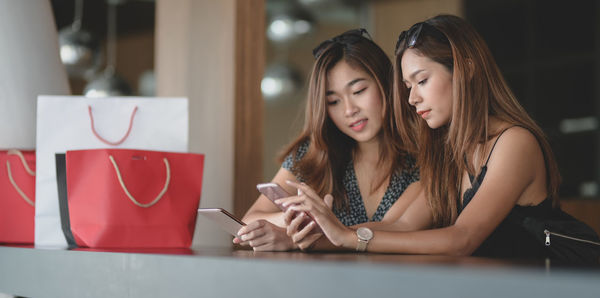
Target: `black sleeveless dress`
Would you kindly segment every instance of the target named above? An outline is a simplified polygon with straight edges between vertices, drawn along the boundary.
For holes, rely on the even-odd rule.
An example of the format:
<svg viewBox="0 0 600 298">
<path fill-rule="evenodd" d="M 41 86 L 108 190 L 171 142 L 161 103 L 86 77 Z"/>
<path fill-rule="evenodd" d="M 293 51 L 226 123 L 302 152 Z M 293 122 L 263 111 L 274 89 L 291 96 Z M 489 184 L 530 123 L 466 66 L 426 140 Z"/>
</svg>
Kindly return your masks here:
<svg viewBox="0 0 600 298">
<path fill-rule="evenodd" d="M 592 229 L 563 211 L 559 208 L 553 208 L 552 198 L 547 198 L 536 206 L 525 206 L 515 205 L 507 216 L 473 254 L 477 256 L 512 258 L 543 258 L 547 257 L 564 261 L 581 263 L 592 262 L 598 262 L 598 256 L 600 252 L 600 246 L 594 246 L 594 244 L 574 242 L 567 242 L 567 255 L 561 251 L 557 252 L 555 248 L 549 249 L 550 241 L 544 231 L 554 225 L 560 225 L 561 231 L 567 222 L 567 229 L 576 229 L 572 231 L 578 236 L 582 235 L 589 240 L 598 241 L 598 237 Z M 464 192 L 462 203 L 458 201 L 458 215 L 462 212 L 473 198 L 484 180 L 487 170 L 487 164 L 498 140 L 509 127 L 500 133 L 493 145 L 486 161 L 476 178 L 469 174 L 472 187 Z M 584 245 L 585 253 L 591 253 L 591 256 L 582 256 L 573 245 Z M 572 250 L 575 256 L 571 255 Z M 557 245 L 566 243 L 559 243 Z"/>
</svg>

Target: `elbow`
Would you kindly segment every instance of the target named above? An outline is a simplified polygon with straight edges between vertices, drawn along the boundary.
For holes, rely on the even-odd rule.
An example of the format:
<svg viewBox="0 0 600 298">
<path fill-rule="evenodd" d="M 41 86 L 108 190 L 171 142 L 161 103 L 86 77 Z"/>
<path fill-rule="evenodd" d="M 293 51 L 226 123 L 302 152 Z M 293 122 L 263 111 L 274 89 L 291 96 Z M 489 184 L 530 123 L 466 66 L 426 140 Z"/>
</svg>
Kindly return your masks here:
<svg viewBox="0 0 600 298">
<path fill-rule="evenodd" d="M 471 246 L 465 245 L 461 245 L 463 246 L 459 246 L 455 247 L 452 251 L 450 251 L 449 255 L 454 256 L 470 256 L 474 252 L 476 248 L 472 248 Z"/>
<path fill-rule="evenodd" d="M 450 250 L 448 251 L 448 255 L 455 256 L 468 256 L 472 255 L 481 243 L 478 243 L 464 231 L 457 231 L 456 235 L 451 240 Z"/>
</svg>

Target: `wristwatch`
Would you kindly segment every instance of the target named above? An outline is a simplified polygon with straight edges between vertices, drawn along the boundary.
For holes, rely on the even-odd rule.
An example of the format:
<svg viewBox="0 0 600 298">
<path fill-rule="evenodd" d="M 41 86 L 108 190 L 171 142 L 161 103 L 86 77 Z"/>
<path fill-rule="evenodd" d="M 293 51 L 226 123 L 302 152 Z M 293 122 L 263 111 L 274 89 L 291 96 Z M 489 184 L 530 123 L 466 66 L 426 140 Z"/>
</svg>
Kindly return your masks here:
<svg viewBox="0 0 600 298">
<path fill-rule="evenodd" d="M 373 237 L 373 233 L 371 229 L 364 227 L 359 227 L 356 232 L 358 237 L 358 241 L 356 249 L 356 251 L 363 252 L 365 251 L 369 242 Z"/>
</svg>

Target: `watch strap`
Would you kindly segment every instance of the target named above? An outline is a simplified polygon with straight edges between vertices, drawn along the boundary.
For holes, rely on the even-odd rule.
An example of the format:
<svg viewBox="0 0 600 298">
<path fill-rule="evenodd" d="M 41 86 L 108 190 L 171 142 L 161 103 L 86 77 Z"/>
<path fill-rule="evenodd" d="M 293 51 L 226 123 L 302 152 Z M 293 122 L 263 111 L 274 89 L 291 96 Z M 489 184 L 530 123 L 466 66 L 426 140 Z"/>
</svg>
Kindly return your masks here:
<svg viewBox="0 0 600 298">
<path fill-rule="evenodd" d="M 356 251 L 363 252 L 366 250 L 368 242 L 368 240 L 365 240 L 358 238 L 357 247 L 356 246 Z"/>
</svg>

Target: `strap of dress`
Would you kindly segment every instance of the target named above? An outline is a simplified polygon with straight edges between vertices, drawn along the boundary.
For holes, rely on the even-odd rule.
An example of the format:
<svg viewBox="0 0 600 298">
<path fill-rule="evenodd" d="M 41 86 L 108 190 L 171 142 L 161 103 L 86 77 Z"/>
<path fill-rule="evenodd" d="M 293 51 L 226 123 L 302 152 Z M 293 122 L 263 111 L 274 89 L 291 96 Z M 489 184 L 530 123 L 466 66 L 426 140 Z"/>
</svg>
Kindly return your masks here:
<svg viewBox="0 0 600 298">
<path fill-rule="evenodd" d="M 486 161 L 484 165 L 485 166 L 487 166 L 487 162 L 488 163 L 490 158 L 497 143 L 500 138 L 504 132 L 505 132 L 509 129 L 513 127 L 517 126 L 519 125 L 515 125 L 504 129 L 498 136 L 495 141 L 490 152 Z"/>
</svg>

